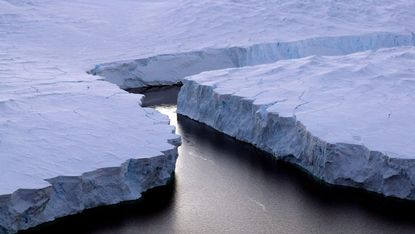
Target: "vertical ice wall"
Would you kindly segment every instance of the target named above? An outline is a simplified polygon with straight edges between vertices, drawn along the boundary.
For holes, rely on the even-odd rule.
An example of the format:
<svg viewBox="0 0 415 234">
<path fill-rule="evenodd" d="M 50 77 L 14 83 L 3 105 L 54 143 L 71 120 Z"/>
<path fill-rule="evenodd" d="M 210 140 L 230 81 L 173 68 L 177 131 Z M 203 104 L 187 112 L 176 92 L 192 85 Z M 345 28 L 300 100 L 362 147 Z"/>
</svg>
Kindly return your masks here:
<svg viewBox="0 0 415 234">
<path fill-rule="evenodd" d="M 317 56 L 294 60 L 281 61 L 273 64 L 242 68 L 206 72 L 186 78 L 179 95 L 177 112 L 205 124 L 242 141 L 250 143 L 282 160 L 298 165 L 316 177 L 328 183 L 361 188 L 388 196 L 415 200 L 415 148 L 412 143 L 415 139 L 414 130 L 415 107 L 413 101 L 415 90 L 415 77 L 413 72 L 415 53 L 414 47 L 403 47 L 378 51 L 352 54 L 347 56 L 321 57 Z"/>
<path fill-rule="evenodd" d="M 377 33 L 372 34 L 353 36 L 329 37 L 321 37 L 289 42 L 281 42 L 260 44 L 244 47 L 234 47 L 214 49 L 207 49 L 182 53 L 157 55 L 152 57 L 100 64 L 90 71 L 91 74 L 102 76 L 107 80 L 119 86 L 124 89 L 142 87 L 156 85 L 169 85 L 181 82 L 184 77 L 196 74 L 205 71 L 236 67 L 240 67 L 271 63 L 280 60 L 300 58 L 313 55 L 344 55 L 361 51 L 392 47 L 415 45 L 415 34 Z"/>
</svg>

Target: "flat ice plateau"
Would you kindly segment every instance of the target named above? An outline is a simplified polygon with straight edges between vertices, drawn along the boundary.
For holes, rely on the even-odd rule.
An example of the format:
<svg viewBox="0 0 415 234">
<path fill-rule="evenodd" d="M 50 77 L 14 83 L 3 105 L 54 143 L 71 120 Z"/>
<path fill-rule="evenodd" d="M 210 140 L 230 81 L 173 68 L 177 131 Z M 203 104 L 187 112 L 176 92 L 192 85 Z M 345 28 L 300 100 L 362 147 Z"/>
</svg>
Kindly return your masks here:
<svg viewBox="0 0 415 234">
<path fill-rule="evenodd" d="M 2 87 L 8 90 L 2 94 L 0 105 L 0 161 L 1 169 L 0 192 L 0 233 L 14 232 L 23 229 L 67 215 L 77 213 L 85 209 L 103 205 L 107 205 L 140 198 L 142 192 L 154 187 L 166 184 L 174 171 L 179 140 L 167 117 L 149 108 L 141 108 L 139 97 L 120 91 L 113 85 L 104 81 L 78 82 L 61 82 L 33 84 L 33 88 L 16 86 Z"/>
<path fill-rule="evenodd" d="M 270 63 L 283 59 L 292 59 L 315 55 L 343 55 L 368 50 L 390 47 L 415 45 L 415 1 L 401 0 L 384 0 L 378 1 L 366 0 L 336 1 L 332 0 L 282 1 L 258 1 L 246 0 L 238 1 L 218 0 L 186 1 L 174 1 L 159 17 L 159 21 L 150 21 L 159 30 L 153 34 L 153 28 L 144 27 L 148 32 L 141 32 L 139 39 L 140 43 L 134 51 L 142 53 L 131 59 L 125 58 L 119 61 L 111 60 L 99 64 L 89 72 L 101 76 L 123 88 L 179 83 L 184 77 L 205 71 Z M 157 19 L 154 15 L 150 19 Z M 154 50 L 149 52 L 149 47 Z"/>
<path fill-rule="evenodd" d="M 179 94 L 178 113 L 204 123 L 222 132 L 254 145 L 278 158 L 298 165 L 318 178 L 328 183 L 362 188 L 389 196 L 408 199 L 415 199 L 415 121 L 415 47 L 402 47 L 375 51 L 370 51 L 336 57 L 313 56 L 300 59 L 284 60 L 271 64 L 207 72 L 187 78 Z"/>
<path fill-rule="evenodd" d="M 287 59 L 296 59 L 314 55 L 345 55 L 367 50 L 415 45 L 415 2 L 406 0 L 351 0 L 337 1 L 331 0 L 287 1 L 175 0 L 140 1 L 80 0 L 65 1 L 43 0 L 0 0 L 0 233 L 14 232 L 88 208 L 138 198 L 141 192 L 151 187 L 166 183 L 174 167 L 178 138 L 168 124 L 168 119 L 153 110 L 139 107 L 139 97 L 118 89 L 178 83 L 186 76 L 210 70 L 257 65 Z M 391 181 L 395 178 L 394 171 L 386 170 L 383 174 Z M 391 113 L 390 118 L 398 118 L 392 106 L 386 106 Z M 370 140 L 362 135 L 360 141 L 370 144 Z M 403 188 L 399 197 L 409 197 Z M 354 70 L 359 64 L 349 67 Z M 389 186 L 399 186 L 391 182 Z"/>
</svg>

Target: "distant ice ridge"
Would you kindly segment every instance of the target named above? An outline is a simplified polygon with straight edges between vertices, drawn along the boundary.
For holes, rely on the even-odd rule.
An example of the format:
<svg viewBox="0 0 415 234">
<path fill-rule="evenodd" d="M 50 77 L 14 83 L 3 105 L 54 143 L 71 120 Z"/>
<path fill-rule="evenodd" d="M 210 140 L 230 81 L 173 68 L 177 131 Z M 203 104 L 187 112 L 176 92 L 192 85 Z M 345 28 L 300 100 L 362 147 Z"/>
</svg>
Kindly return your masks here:
<svg viewBox="0 0 415 234">
<path fill-rule="evenodd" d="M 107 80 L 125 89 L 157 85 L 169 85 L 178 83 L 182 81 L 184 77 L 197 74 L 201 72 L 206 71 L 271 63 L 279 60 L 300 58 L 312 55 L 343 55 L 368 50 L 374 50 L 383 48 L 415 45 L 415 34 L 404 34 L 388 33 L 384 33 L 374 33 L 363 35 L 353 36 L 321 37 L 289 42 L 283 42 L 256 44 L 251 46 L 239 47 L 221 48 L 217 49 L 209 48 L 203 50 L 172 54 L 163 54 L 146 58 L 107 63 L 98 65 L 90 71 L 91 74 L 103 76 Z"/>
<path fill-rule="evenodd" d="M 272 64 L 207 72 L 186 78 L 178 99 L 178 113 L 199 121 L 240 140 L 250 143 L 282 160 L 295 164 L 327 183 L 361 188 L 388 196 L 415 200 L 415 124 L 415 47 L 403 47 L 381 50 L 374 52 L 370 51 L 343 56 L 324 57 L 314 56 L 300 59 L 280 61 Z"/>
</svg>

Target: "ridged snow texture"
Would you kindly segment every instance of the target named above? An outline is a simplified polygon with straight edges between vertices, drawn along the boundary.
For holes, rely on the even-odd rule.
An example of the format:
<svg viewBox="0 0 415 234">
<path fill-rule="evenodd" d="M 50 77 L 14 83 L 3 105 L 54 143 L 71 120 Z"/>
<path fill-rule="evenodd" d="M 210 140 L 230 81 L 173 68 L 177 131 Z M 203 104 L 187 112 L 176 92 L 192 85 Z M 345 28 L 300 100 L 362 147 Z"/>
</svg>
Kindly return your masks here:
<svg viewBox="0 0 415 234">
<path fill-rule="evenodd" d="M 107 80 L 125 89 L 157 85 L 169 85 L 181 82 L 184 77 L 196 74 L 205 71 L 248 66 L 271 63 L 279 60 L 300 58 L 312 55 L 344 55 L 361 51 L 392 47 L 415 45 L 415 34 L 375 33 L 366 35 L 352 36 L 328 37 L 322 37 L 290 42 L 282 42 L 258 44 L 245 47 L 234 47 L 218 49 L 208 49 L 183 53 L 169 54 L 164 54 L 146 58 L 101 64 L 92 69 L 89 73 L 102 76 Z"/>
<path fill-rule="evenodd" d="M 339 57 L 331 62 L 328 58 L 311 57 L 298 62 L 289 60 L 279 66 L 278 63 L 264 66 L 208 72 L 185 79 L 179 95 L 177 112 L 214 128 L 239 140 L 250 143 L 282 160 L 298 165 L 319 179 L 331 184 L 361 188 L 388 196 L 415 200 L 415 164 L 414 155 L 404 158 L 395 156 L 391 153 L 385 153 L 369 149 L 365 145 L 339 141 L 331 142 L 324 138 L 317 137 L 301 121 L 305 118 L 311 125 L 318 126 L 330 122 L 334 128 L 322 129 L 327 135 L 338 130 L 346 129 L 350 126 L 359 128 L 359 121 L 347 120 L 359 114 L 349 108 L 362 106 L 373 99 L 362 100 L 348 106 L 347 97 L 342 95 L 341 90 L 345 89 L 349 96 L 354 97 L 353 91 L 360 92 L 357 86 L 349 91 L 347 83 L 356 84 L 351 80 L 343 82 L 333 90 L 333 95 L 341 96 L 342 105 L 333 105 L 336 98 L 330 98 L 325 94 L 332 89 L 330 85 L 336 85 L 339 79 L 327 84 L 327 90 L 308 88 L 308 80 L 327 81 L 331 77 L 315 78 L 327 74 L 337 74 L 328 72 L 312 73 L 317 76 L 306 76 L 301 79 L 290 73 L 284 73 L 284 69 L 291 70 L 292 64 L 306 75 L 308 67 L 321 69 L 336 64 L 355 74 L 362 70 L 358 69 L 358 64 Z M 403 70 L 393 68 L 397 64 L 405 60 L 410 61 L 415 56 L 414 49 L 402 50 L 385 57 L 382 66 L 370 64 L 365 68 L 370 80 L 377 77 L 376 70 L 392 78 L 382 80 L 381 88 L 388 87 L 397 91 L 404 96 L 413 86 L 409 79 L 411 72 L 402 73 Z M 327 104 L 316 104 L 319 109 L 313 109 L 313 102 L 321 103 L 316 99 L 310 99 L 311 108 L 299 103 L 304 101 L 296 96 L 288 97 L 301 93 L 302 88 L 318 96 L 306 95 L 305 99 L 320 96 Z M 399 135 L 390 141 L 396 142 L 405 141 L 404 136 L 413 126 L 403 121 L 397 124 L 403 129 L 385 129 L 385 134 L 392 130 Z M 314 119 L 306 116 L 310 113 L 321 111 L 321 116 L 330 115 L 330 106 L 338 108 L 331 110 L 348 118 L 342 120 L 325 117 Z M 382 110 L 369 109 L 368 116 L 384 115 Z M 410 119 L 412 111 L 411 106 L 404 110 L 398 106 L 405 115 Z M 362 92 L 376 95 L 380 91 L 378 87 Z M 346 74 L 347 79 L 355 79 L 358 85 L 360 77 Z M 362 63 L 366 63 L 370 58 L 370 52 L 368 56 L 362 55 Z M 393 62 L 391 73 L 387 74 L 388 64 Z M 365 121 L 364 126 L 373 127 L 373 122 Z M 392 101 L 397 99 L 386 97 L 380 101 Z M 298 112 L 303 111 L 303 115 L 296 116 L 295 112 L 298 107 Z M 397 88 L 398 84 L 405 86 L 407 90 Z M 356 64 L 356 70 L 346 68 Z M 284 79 L 285 83 L 271 82 Z M 298 78 L 300 82 L 288 83 Z M 388 86 L 388 80 L 396 84 Z M 401 99 L 402 103 L 408 104 L 405 99 Z M 330 61 L 325 64 L 319 60 Z M 383 142 L 374 142 L 381 146 Z M 383 55 L 390 53 L 384 50 Z M 312 130 L 320 131 L 318 127 Z M 375 122 L 379 119 L 373 118 Z M 404 146 L 414 148 L 408 145 Z"/>
<path fill-rule="evenodd" d="M 142 193 L 154 187 L 164 185 L 168 183 L 174 170 L 177 156 L 177 148 L 162 153 L 162 155 L 148 158 L 136 159 L 130 159 L 118 167 L 103 168 L 77 176 L 59 176 L 48 180 L 51 186 L 41 189 L 20 189 L 10 195 L 0 195 L 0 234 L 12 233 L 32 227 L 45 222 L 51 221 L 57 218 L 78 213 L 86 209 L 104 205 L 116 204 L 122 201 L 133 200 L 140 198 Z"/>
</svg>

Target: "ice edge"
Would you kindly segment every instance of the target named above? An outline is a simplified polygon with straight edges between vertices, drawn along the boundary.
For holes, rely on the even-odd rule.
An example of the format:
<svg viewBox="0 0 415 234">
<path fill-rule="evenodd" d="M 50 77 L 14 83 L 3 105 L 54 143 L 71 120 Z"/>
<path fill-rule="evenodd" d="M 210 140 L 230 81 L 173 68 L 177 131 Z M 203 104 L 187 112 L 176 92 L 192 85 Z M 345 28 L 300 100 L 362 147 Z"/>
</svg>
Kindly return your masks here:
<svg viewBox="0 0 415 234">
<path fill-rule="evenodd" d="M 192 80 L 185 80 L 179 95 L 177 113 L 203 123 L 219 131 L 255 146 L 260 149 L 270 153 L 277 158 L 297 165 L 319 179 L 330 184 L 361 188 L 387 196 L 395 197 L 404 199 L 415 200 L 415 160 L 391 157 L 379 151 L 372 151 L 362 145 L 342 143 L 329 143 L 312 135 L 302 123 L 294 117 L 283 117 L 264 109 L 264 105 L 255 105 L 252 100 L 230 94 L 219 94 L 214 91 L 214 87 L 202 85 Z M 229 108 L 216 108 L 220 106 L 226 106 Z M 244 118 L 238 118 L 234 116 L 244 116 Z M 230 108 L 233 114 L 229 115 Z"/>
<path fill-rule="evenodd" d="M 175 165 L 178 154 L 177 148 L 180 144 L 180 136 L 176 138 L 167 141 L 174 146 L 173 148 L 162 152 L 158 155 L 147 158 L 135 159 L 129 159 L 118 167 L 101 168 L 93 171 L 84 173 L 79 176 L 60 176 L 46 180 L 51 185 L 44 188 L 38 189 L 20 189 L 10 194 L 0 195 L 0 212 L 5 215 L 0 216 L 0 234 L 4 234 L 15 233 L 21 230 L 25 230 L 43 223 L 55 220 L 57 218 L 82 212 L 83 210 L 100 206 L 116 204 L 120 202 L 139 199 L 142 193 L 154 187 L 165 185 L 169 182 L 175 169 Z"/>
<path fill-rule="evenodd" d="M 257 65 L 271 63 L 280 60 L 301 58 L 314 55 L 326 56 L 339 55 L 344 55 L 367 50 L 375 50 L 384 48 L 415 45 L 415 33 L 402 34 L 383 32 L 360 35 L 352 35 L 333 37 L 319 37 L 296 41 L 288 42 L 277 42 L 258 44 L 244 47 L 214 48 L 208 48 L 196 51 L 168 54 L 162 54 L 144 58 L 99 64 L 87 73 L 102 76 L 108 81 L 117 85 L 123 89 L 162 85 L 171 85 L 176 84 L 182 81 L 184 77 L 194 75 L 206 71 Z"/>
</svg>

